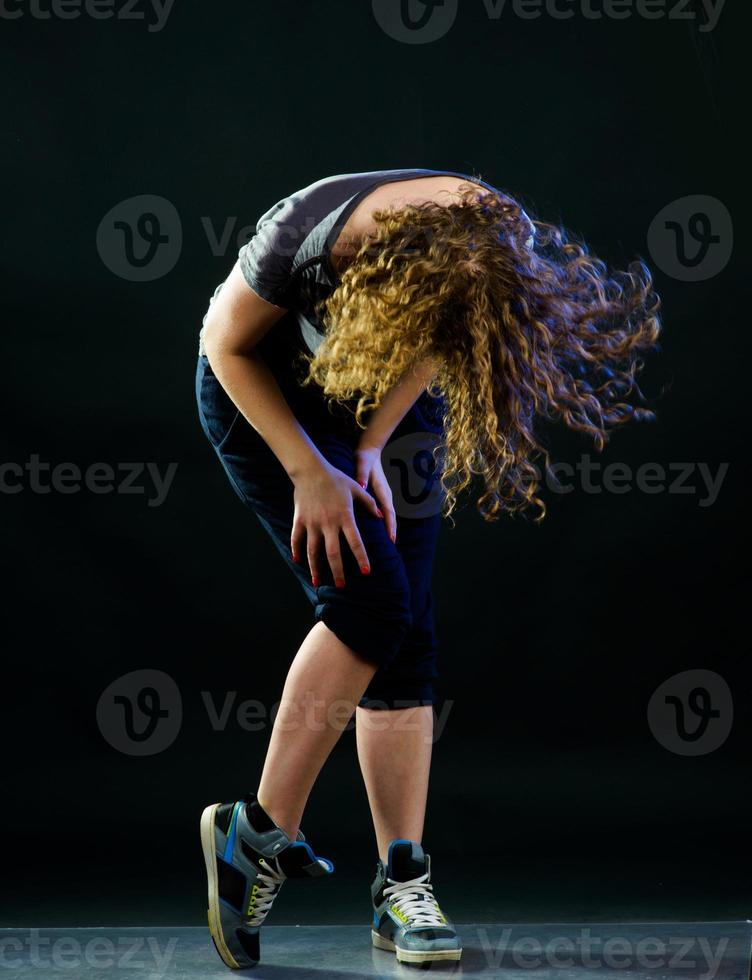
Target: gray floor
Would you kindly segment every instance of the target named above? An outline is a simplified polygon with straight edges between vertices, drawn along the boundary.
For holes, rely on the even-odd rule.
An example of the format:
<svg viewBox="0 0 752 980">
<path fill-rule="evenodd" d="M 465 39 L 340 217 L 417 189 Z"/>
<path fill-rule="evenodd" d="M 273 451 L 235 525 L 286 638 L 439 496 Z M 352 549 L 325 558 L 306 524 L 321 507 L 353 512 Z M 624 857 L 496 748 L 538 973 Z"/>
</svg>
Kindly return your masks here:
<svg viewBox="0 0 752 980">
<path fill-rule="evenodd" d="M 420 968 L 398 965 L 392 954 L 371 948 L 369 928 L 360 926 L 266 926 L 262 933 L 262 963 L 253 970 L 238 972 L 227 970 L 215 954 L 207 930 L 196 928 L 0 929 L 0 980 L 50 980 L 66 977 L 76 980 L 210 980 L 247 975 L 262 980 L 305 980 L 309 978 L 344 980 L 416 975 Z M 752 922 L 543 924 L 458 924 L 464 950 L 461 963 L 433 966 L 432 972 L 445 976 L 502 977 L 506 980 L 549 980 L 640 978 L 666 980 L 749 980 Z"/>
</svg>

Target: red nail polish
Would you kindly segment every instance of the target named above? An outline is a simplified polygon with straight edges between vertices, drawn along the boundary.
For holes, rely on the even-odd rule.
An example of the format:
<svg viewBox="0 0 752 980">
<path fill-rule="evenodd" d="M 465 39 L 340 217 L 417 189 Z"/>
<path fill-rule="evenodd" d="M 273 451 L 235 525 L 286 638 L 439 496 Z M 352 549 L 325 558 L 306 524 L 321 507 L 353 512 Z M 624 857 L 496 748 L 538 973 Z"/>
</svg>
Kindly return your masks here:
<svg viewBox="0 0 752 980">
<path fill-rule="evenodd" d="M 298 563 L 299 560 L 297 555 L 293 554 L 291 554 L 291 558 L 293 562 Z"/>
<path fill-rule="evenodd" d="M 370 572 L 370 568 L 367 566 L 361 566 L 361 572 L 366 575 L 371 573 Z"/>
<path fill-rule="evenodd" d="M 364 489 L 366 489 L 366 483 L 364 482 L 359 481 L 359 485 Z"/>
<path fill-rule="evenodd" d="M 313 576 L 312 579 L 312 583 L 314 588 L 317 588 L 319 583 L 317 577 Z"/>
<path fill-rule="evenodd" d="M 335 582 L 335 586 L 338 588 L 343 588 L 345 585 L 345 581 L 341 579 L 337 579 Z"/>
<path fill-rule="evenodd" d="M 381 518 L 385 517 L 384 516 L 380 509 L 378 507 L 376 510 L 377 515 Z"/>
</svg>

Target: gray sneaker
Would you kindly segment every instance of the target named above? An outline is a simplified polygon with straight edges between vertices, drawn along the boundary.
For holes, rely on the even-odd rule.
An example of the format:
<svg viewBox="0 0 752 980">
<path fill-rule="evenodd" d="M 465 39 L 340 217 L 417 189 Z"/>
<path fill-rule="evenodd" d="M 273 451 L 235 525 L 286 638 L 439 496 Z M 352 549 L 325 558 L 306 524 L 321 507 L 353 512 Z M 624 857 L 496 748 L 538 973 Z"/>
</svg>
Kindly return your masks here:
<svg viewBox="0 0 752 980">
<path fill-rule="evenodd" d="M 389 844 L 386 867 L 380 858 L 371 890 L 374 913 L 372 931 L 372 942 L 375 947 L 394 952 L 400 962 L 419 964 L 436 961 L 459 960 L 462 952 L 460 941 L 452 925 L 442 912 L 434 896 L 430 879 L 430 858 L 418 842 L 396 839 Z"/>
<path fill-rule="evenodd" d="M 253 793 L 240 802 L 207 806 L 201 817 L 201 840 L 208 877 L 208 919 L 210 932 L 218 953 L 226 965 L 234 969 L 256 966 L 260 958 L 259 930 L 287 877 L 316 877 L 331 874 L 335 866 L 325 858 L 316 856 L 300 831 L 294 843 L 272 820 L 259 804 Z"/>
</svg>

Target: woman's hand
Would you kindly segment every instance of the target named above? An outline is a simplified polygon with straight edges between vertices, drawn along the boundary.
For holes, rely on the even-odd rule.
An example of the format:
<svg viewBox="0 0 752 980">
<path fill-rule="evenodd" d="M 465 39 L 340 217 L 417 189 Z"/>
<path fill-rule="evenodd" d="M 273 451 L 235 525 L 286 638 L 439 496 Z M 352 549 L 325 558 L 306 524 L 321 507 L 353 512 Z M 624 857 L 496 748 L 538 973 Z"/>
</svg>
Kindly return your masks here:
<svg viewBox="0 0 752 980">
<path fill-rule="evenodd" d="M 368 490 L 369 482 L 373 494 L 383 511 L 387 531 L 392 541 L 396 542 L 396 520 L 391 489 L 384 473 L 381 457 L 382 448 L 362 446 L 355 451 L 356 467 L 356 477 L 361 487 Z"/>
<path fill-rule="evenodd" d="M 383 517 L 374 498 L 342 471 L 323 460 L 306 469 L 294 479 L 294 496 L 295 510 L 291 538 L 292 560 L 299 562 L 305 546 L 313 585 L 317 587 L 321 578 L 322 563 L 320 545 L 323 538 L 325 555 L 338 588 L 344 587 L 345 581 L 340 546 L 340 531 L 344 535 L 364 575 L 370 573 L 370 563 L 354 517 L 353 500 L 358 499 L 376 516 Z"/>
</svg>

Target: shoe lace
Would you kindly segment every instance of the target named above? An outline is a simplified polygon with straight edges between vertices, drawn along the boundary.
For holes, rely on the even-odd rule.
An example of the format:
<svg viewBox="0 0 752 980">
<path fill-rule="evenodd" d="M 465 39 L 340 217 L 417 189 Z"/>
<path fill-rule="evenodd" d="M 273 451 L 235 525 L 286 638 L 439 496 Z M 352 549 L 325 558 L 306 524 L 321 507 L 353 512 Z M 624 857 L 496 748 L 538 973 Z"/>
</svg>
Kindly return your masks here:
<svg viewBox="0 0 752 980">
<path fill-rule="evenodd" d="M 388 886 L 384 888 L 384 895 L 392 906 L 408 920 L 410 926 L 446 926 L 446 920 L 432 891 L 433 886 L 428 881 L 429 874 L 425 874 L 404 882 L 397 882 L 387 877 Z"/>
<path fill-rule="evenodd" d="M 274 862 L 274 867 L 262 857 L 259 862 L 268 872 L 258 871 L 254 885 L 256 899 L 251 917 L 246 920 L 246 924 L 252 926 L 260 926 L 266 917 L 282 884 L 286 880 L 286 876 L 281 870 L 276 860 Z"/>
</svg>

